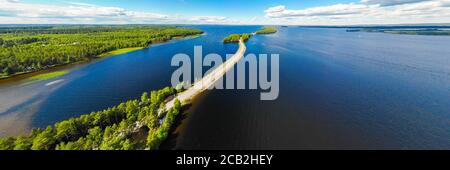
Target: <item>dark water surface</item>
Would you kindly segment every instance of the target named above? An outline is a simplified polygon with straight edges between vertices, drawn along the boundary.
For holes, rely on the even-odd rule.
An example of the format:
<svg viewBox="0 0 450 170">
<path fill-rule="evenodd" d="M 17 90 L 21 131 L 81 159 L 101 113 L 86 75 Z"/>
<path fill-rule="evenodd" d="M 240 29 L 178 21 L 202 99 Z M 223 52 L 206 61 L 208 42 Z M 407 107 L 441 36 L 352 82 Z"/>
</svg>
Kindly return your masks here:
<svg viewBox="0 0 450 170">
<path fill-rule="evenodd" d="M 280 54 L 280 95 L 276 101 L 259 101 L 260 90 L 209 90 L 197 98 L 189 110 L 189 114 L 178 129 L 175 142 L 175 148 L 182 149 L 450 149 L 450 37 L 436 36 L 395 35 L 391 34 L 355 32 L 347 33 L 345 29 L 333 28 L 311 28 L 289 27 L 279 29 L 278 34 L 255 36 L 247 43 L 247 53 L 264 54 Z M 21 115 L 29 112 L 32 104 L 33 112 L 28 123 L 28 127 L 44 127 L 57 121 L 113 106 L 123 101 L 139 97 L 142 92 L 170 85 L 170 77 L 175 68 L 170 66 L 171 57 L 178 53 L 185 53 L 193 57 L 193 45 L 203 45 L 203 54 L 214 52 L 222 55 L 234 53 L 238 47 L 233 44 L 223 45 L 221 39 L 231 33 L 254 32 L 259 26 L 195 26 L 205 31 L 206 35 L 199 38 L 174 42 L 109 58 L 90 64 L 73 68 L 71 73 L 55 79 L 26 85 L 0 86 L 0 121 L 11 114 Z M 47 83 L 62 79 L 62 83 L 51 85 Z M 7 129 L 0 129 L 3 134 L 9 134 Z M 12 119 L 18 123 L 26 120 Z M 8 102 L 14 97 L 17 102 Z"/>
</svg>

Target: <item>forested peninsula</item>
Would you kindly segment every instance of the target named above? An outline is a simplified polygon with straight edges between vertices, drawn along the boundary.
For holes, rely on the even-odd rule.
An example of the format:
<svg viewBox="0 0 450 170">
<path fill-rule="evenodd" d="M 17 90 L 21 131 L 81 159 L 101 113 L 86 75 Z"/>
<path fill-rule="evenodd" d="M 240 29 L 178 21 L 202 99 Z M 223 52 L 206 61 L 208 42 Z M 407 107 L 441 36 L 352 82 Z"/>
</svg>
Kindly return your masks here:
<svg viewBox="0 0 450 170">
<path fill-rule="evenodd" d="M 169 87 L 149 93 L 143 93 L 140 99 L 126 101 L 118 105 L 105 110 L 83 115 L 79 117 L 62 121 L 42 129 L 40 128 L 34 129 L 30 135 L 26 136 L 0 138 L 0 150 L 153 150 L 158 149 L 160 145 L 167 137 L 170 129 L 177 115 L 181 113 L 182 105 L 179 100 L 175 100 L 173 107 L 165 110 L 165 102 L 183 90 Z"/>
<path fill-rule="evenodd" d="M 234 34 L 231 34 L 223 39 L 223 42 L 226 43 L 239 43 L 240 39 L 241 38 L 242 38 L 244 42 L 249 40 L 253 35 L 262 34 L 272 34 L 277 32 L 277 29 L 273 27 L 263 27 L 263 28 L 253 33 Z"/>
<path fill-rule="evenodd" d="M 22 27 L 0 27 L 0 78 L 4 78 L 23 73 L 37 71 L 61 65 L 64 65 L 89 60 L 123 51 L 148 47 L 150 44 L 159 43 L 182 37 L 197 35 L 204 33 L 202 30 L 164 26 L 131 26 L 74 26 Z"/>
<path fill-rule="evenodd" d="M 223 40 L 224 43 L 238 43 L 241 37 L 242 37 L 243 41 L 247 41 L 252 35 L 251 34 L 247 34 L 243 33 L 245 34 L 232 34 L 227 37 L 226 36 Z"/>
<path fill-rule="evenodd" d="M 273 27 L 264 27 L 264 28 L 255 32 L 255 34 L 272 34 L 277 32 L 277 29 Z"/>
</svg>

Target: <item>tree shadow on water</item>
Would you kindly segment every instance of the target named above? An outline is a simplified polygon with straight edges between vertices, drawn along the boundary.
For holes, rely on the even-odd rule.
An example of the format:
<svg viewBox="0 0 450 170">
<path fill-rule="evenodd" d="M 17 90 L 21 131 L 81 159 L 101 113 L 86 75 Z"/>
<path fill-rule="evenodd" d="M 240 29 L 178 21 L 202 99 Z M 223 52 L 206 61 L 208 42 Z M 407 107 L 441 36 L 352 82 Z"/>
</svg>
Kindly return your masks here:
<svg viewBox="0 0 450 170">
<path fill-rule="evenodd" d="M 191 108 L 192 104 L 187 104 L 183 106 L 182 105 L 181 113 L 176 117 L 174 122 L 169 131 L 169 133 L 167 139 L 160 145 L 159 149 L 162 150 L 176 150 L 177 148 L 176 149 L 177 140 L 180 134 L 178 133 L 183 130 L 183 126 L 182 125 L 184 120 L 188 117 L 189 113 L 189 108 Z"/>
</svg>

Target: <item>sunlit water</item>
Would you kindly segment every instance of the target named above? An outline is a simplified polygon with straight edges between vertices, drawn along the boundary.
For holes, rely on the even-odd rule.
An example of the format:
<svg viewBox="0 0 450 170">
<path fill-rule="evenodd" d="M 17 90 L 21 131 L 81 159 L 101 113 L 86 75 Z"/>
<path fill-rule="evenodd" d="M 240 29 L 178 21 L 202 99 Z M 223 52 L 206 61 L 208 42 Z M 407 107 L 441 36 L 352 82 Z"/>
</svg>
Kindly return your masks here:
<svg viewBox="0 0 450 170">
<path fill-rule="evenodd" d="M 391 149 L 450 149 L 450 47 L 450 37 L 435 36 L 396 35 L 379 33 L 347 32 L 343 29 L 287 27 L 279 29 L 278 34 L 255 36 L 247 42 L 247 53 L 264 54 L 280 54 L 280 95 L 276 101 L 259 101 L 260 90 L 217 90 L 207 91 L 195 99 L 187 117 L 183 120 L 175 135 L 174 148 L 181 149 Z M 203 54 L 214 52 L 222 55 L 234 53 L 238 47 L 234 44 L 223 45 L 221 39 L 231 33 L 254 32 L 259 26 L 197 26 L 207 33 L 199 38 L 173 42 L 134 52 L 109 58 L 90 64 L 73 68 L 69 74 L 51 80 L 30 84 L 5 84 L 0 87 L 0 129 L 0 135 L 24 133 L 32 127 L 43 127 L 61 120 L 113 106 L 123 101 L 139 97 L 142 92 L 170 85 L 171 74 L 176 68 L 170 66 L 171 57 L 179 52 L 193 56 L 194 45 L 203 45 Z"/>
</svg>

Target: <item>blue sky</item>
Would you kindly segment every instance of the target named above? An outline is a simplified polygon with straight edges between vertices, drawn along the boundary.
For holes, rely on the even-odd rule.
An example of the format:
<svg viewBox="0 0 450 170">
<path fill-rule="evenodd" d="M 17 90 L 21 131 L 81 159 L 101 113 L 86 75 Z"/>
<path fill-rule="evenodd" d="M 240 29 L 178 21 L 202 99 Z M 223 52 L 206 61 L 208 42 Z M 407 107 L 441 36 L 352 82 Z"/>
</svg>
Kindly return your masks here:
<svg viewBox="0 0 450 170">
<path fill-rule="evenodd" d="M 116 24 L 138 23 L 185 24 L 281 24 L 304 25 L 342 25 L 365 24 L 390 24 L 413 23 L 442 23 L 450 21 L 450 0 L 225 0 L 96 0 L 0 0 L 0 23 L 73 23 L 86 24 L 93 23 Z"/>
<path fill-rule="evenodd" d="M 295 8 L 305 8 L 319 6 L 330 5 L 340 3 L 359 2 L 354 0 L 66 0 L 68 1 L 60 0 L 23 0 L 20 2 L 54 4 L 67 5 L 67 3 L 79 3 L 106 6 L 114 6 L 124 8 L 130 10 L 147 11 L 152 12 L 173 14 L 180 13 L 188 15 L 206 16 L 209 15 L 235 17 L 246 17 L 250 18 L 256 16 L 260 16 L 264 15 L 264 10 L 268 9 L 268 8 L 282 4 Z"/>
</svg>

